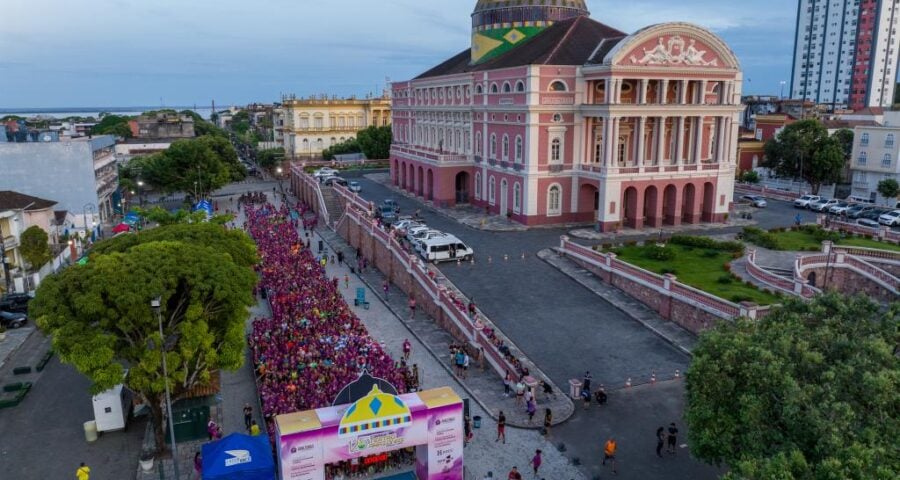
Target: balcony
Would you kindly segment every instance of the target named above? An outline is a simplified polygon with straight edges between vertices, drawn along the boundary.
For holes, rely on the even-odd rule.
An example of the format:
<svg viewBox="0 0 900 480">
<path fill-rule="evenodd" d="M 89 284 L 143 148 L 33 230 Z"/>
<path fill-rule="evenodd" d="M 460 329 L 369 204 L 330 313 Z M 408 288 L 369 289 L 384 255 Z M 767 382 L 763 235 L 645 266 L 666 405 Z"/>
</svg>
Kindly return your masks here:
<svg viewBox="0 0 900 480">
<path fill-rule="evenodd" d="M 606 176 L 646 174 L 676 174 L 680 173 L 697 174 L 694 172 L 710 172 L 720 170 L 720 165 L 716 163 L 706 163 L 678 165 L 619 165 L 611 167 L 607 167 L 597 163 L 592 164 L 581 164 L 578 168 L 583 172 L 599 174 Z"/>
<path fill-rule="evenodd" d="M 510 168 L 511 164 L 509 161 L 504 160 L 500 162 L 500 167 L 506 169 Z"/>
<path fill-rule="evenodd" d="M 479 155 L 474 155 L 473 158 L 475 163 L 479 163 L 479 164 L 483 162 L 483 157 Z"/>
<path fill-rule="evenodd" d="M 497 164 L 497 160 L 494 158 L 488 158 L 487 163 L 492 166 L 496 166 Z"/>
<path fill-rule="evenodd" d="M 396 144 L 391 146 L 391 154 L 400 155 L 404 157 L 435 164 L 452 164 L 468 163 L 472 160 L 470 156 L 465 154 L 459 154 L 440 152 L 425 148 L 408 145 L 398 145 Z"/>
<path fill-rule="evenodd" d="M 5 250 L 11 250 L 17 248 L 19 245 L 19 241 L 17 237 L 13 236 L 8 236 L 3 238 L 3 246 Z"/>
</svg>

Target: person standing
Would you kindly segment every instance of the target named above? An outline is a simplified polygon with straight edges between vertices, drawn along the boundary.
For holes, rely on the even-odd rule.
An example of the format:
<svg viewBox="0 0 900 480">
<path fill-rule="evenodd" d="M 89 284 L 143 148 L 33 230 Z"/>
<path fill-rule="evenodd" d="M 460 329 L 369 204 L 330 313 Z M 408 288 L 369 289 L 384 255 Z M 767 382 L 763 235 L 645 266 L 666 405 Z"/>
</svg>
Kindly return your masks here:
<svg viewBox="0 0 900 480">
<path fill-rule="evenodd" d="M 528 423 L 531 424 L 533 423 L 533 418 L 536 412 L 536 405 L 533 399 L 526 401 L 526 412 L 528 416 Z"/>
<path fill-rule="evenodd" d="M 678 430 L 675 423 L 673 421 L 668 428 L 667 443 L 667 452 L 674 455 L 676 452 L 677 438 Z"/>
<path fill-rule="evenodd" d="M 345 289 L 348 289 L 349 287 L 349 283 L 350 279 L 348 274 L 345 274 L 344 277 L 344 283 Z"/>
<path fill-rule="evenodd" d="M 261 434 L 260 428 L 255 420 L 251 421 L 250 431 L 250 435 L 253 436 L 257 436 Z"/>
<path fill-rule="evenodd" d="M 505 433 L 506 419 L 505 415 L 501 409 L 498 418 L 497 429 L 498 433 L 495 442 L 499 442 L 502 438 L 503 443 L 506 443 Z"/>
<path fill-rule="evenodd" d="M 525 386 L 521 379 L 516 383 L 515 388 L 516 397 L 515 404 L 520 405 L 523 403 L 524 399 Z"/>
<path fill-rule="evenodd" d="M 83 462 L 81 462 L 80 465 L 76 471 L 76 476 L 77 480 L 89 480 L 90 474 L 90 468 Z"/>
<path fill-rule="evenodd" d="M 507 369 L 504 378 L 504 393 L 507 397 L 510 395 L 513 381 L 511 373 Z"/>
<path fill-rule="evenodd" d="M 243 408 L 243 414 L 245 427 L 248 432 L 250 429 L 252 418 L 252 407 L 247 402 Z"/>
<path fill-rule="evenodd" d="M 656 453 L 658 457 L 662 458 L 661 452 L 663 448 L 666 438 L 665 429 L 661 426 L 656 430 L 657 442 Z"/>
<path fill-rule="evenodd" d="M 582 384 L 582 388 L 590 392 L 591 388 L 591 383 L 592 377 L 589 371 L 586 371 L 584 375 Z"/>
<path fill-rule="evenodd" d="M 494 479 L 492 471 L 488 471 L 486 475 L 483 479 L 484 480 L 494 480 Z"/>
<path fill-rule="evenodd" d="M 540 467 L 542 463 L 542 456 L 541 458 L 542 451 L 539 449 L 537 449 L 534 456 L 530 462 L 533 468 L 534 475 L 537 476 Z"/>
<path fill-rule="evenodd" d="M 411 353 L 411 344 L 409 340 L 410 339 L 405 339 L 403 343 L 402 350 L 403 348 L 403 359 L 407 361 L 408 361 Z"/>
<path fill-rule="evenodd" d="M 550 432 L 550 429 L 552 425 L 552 412 L 550 408 L 545 408 L 544 427 L 544 431 L 542 432 L 544 436 L 548 436 Z"/>
<path fill-rule="evenodd" d="M 518 471 L 516 466 L 514 466 L 508 475 L 508 480 L 522 480 L 522 476 L 521 475 Z"/>
<path fill-rule="evenodd" d="M 344 255 L 343 251 L 338 251 L 337 254 L 337 260 L 339 265 L 344 263 Z"/>
<path fill-rule="evenodd" d="M 466 379 L 467 377 L 467 371 L 470 365 L 470 356 L 466 353 L 468 352 L 463 352 L 463 361 L 461 375 L 462 379 Z"/>
<path fill-rule="evenodd" d="M 415 319 L 416 307 L 416 301 L 415 297 L 411 295 L 408 300 L 408 305 L 410 312 L 410 320 Z"/>
<path fill-rule="evenodd" d="M 607 441 L 604 448 L 604 458 L 601 465 L 605 466 L 608 460 L 612 463 L 613 474 L 617 474 L 616 467 L 616 458 L 617 444 L 614 438 L 610 437 Z"/>
</svg>

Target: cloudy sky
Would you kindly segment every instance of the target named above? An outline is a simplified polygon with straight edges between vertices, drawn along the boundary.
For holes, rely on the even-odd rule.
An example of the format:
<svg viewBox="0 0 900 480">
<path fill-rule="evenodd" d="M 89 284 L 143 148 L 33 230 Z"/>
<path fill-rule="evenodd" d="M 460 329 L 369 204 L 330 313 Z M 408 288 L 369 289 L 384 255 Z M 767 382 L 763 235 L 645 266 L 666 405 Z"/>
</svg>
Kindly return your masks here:
<svg viewBox="0 0 900 480">
<path fill-rule="evenodd" d="M 205 105 L 214 98 L 219 105 L 277 101 L 283 93 L 363 94 L 383 88 L 386 79 L 407 79 L 465 48 L 469 44 L 470 14 L 476 0 L 3 0 L 0 14 L 0 108 L 104 106 Z M 743 64 L 746 93 L 778 93 L 780 80 L 789 80 L 796 2 L 787 0 L 629 0 L 587 0 L 594 19 L 628 32 L 663 21 L 688 21 L 713 29 L 730 44 Z"/>
</svg>

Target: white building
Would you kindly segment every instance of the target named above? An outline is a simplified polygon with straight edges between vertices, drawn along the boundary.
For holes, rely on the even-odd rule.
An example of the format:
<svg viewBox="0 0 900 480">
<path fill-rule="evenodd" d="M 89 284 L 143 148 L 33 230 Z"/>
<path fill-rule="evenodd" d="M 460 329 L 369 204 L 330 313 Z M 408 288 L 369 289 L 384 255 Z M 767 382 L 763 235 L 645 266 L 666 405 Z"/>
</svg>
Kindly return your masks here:
<svg viewBox="0 0 900 480">
<path fill-rule="evenodd" d="M 892 178 L 900 182 L 900 112 L 885 112 L 884 126 L 877 126 L 855 127 L 854 132 L 854 144 L 851 162 L 852 182 L 852 196 L 866 199 L 880 205 L 885 205 L 893 207 L 897 204 L 897 199 L 888 199 L 881 196 L 877 191 L 878 184 L 883 180 Z"/>
<path fill-rule="evenodd" d="M 900 37 L 897 30 L 900 23 L 900 0 L 799 0 L 791 85 L 791 97 L 831 105 L 834 109 L 849 108 L 856 110 L 868 107 L 883 107 L 892 105 L 900 47 Z"/>
</svg>

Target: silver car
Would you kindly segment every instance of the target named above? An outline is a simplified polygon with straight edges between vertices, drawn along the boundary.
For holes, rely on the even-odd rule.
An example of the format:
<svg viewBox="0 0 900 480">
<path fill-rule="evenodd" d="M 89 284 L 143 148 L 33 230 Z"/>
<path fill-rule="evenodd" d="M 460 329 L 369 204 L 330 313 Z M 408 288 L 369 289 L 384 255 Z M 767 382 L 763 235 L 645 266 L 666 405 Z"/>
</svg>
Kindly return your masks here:
<svg viewBox="0 0 900 480">
<path fill-rule="evenodd" d="M 755 207 L 758 208 L 763 208 L 767 207 L 767 203 L 764 197 L 756 195 L 745 195 L 740 198 L 749 202 Z"/>
</svg>

